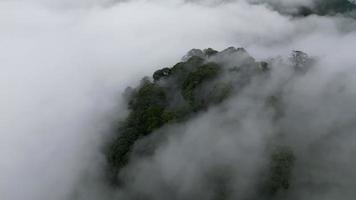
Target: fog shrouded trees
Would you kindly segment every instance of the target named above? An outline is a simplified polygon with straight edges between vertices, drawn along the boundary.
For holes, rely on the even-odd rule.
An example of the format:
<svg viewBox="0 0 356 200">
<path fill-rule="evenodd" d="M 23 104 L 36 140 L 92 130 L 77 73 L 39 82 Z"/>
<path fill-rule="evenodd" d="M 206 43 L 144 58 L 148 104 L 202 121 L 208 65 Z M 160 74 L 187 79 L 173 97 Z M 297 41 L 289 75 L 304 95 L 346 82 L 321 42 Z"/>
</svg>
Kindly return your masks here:
<svg viewBox="0 0 356 200">
<path fill-rule="evenodd" d="M 121 187 L 125 185 L 125 180 L 121 178 L 121 174 L 128 165 L 133 157 L 148 157 L 152 155 L 155 147 L 150 148 L 137 148 L 137 144 L 165 125 L 174 124 L 183 124 L 193 118 L 199 117 L 200 113 L 206 112 L 210 107 L 218 106 L 231 97 L 238 98 L 238 94 L 255 78 L 268 79 L 272 70 L 271 65 L 272 60 L 257 62 L 242 48 L 235 48 L 231 47 L 220 52 L 209 48 L 204 50 L 194 49 L 187 53 L 179 63 L 169 68 L 163 68 L 154 72 L 152 78 L 146 76 L 136 88 L 128 88 L 125 93 L 129 113 L 126 119 L 119 124 L 115 138 L 108 146 L 106 153 L 108 165 L 108 174 L 113 186 Z M 261 177 L 256 186 L 256 192 L 262 194 L 267 198 L 272 198 L 280 192 L 288 189 L 292 183 L 293 168 L 296 158 L 291 147 L 283 144 L 278 144 L 270 150 L 269 166 L 264 169 Z M 289 60 L 290 67 L 298 75 L 306 73 L 312 63 L 310 58 L 305 53 L 295 50 Z M 213 177 L 210 181 L 221 180 L 215 183 L 219 191 L 215 195 L 217 199 L 227 199 L 228 191 L 223 184 L 227 174 L 214 172 L 207 177 Z M 280 97 L 276 95 L 266 97 L 265 101 L 268 108 L 274 110 L 275 116 L 272 120 L 278 120 L 283 114 L 283 107 Z M 223 174 L 221 178 L 219 174 Z"/>
</svg>

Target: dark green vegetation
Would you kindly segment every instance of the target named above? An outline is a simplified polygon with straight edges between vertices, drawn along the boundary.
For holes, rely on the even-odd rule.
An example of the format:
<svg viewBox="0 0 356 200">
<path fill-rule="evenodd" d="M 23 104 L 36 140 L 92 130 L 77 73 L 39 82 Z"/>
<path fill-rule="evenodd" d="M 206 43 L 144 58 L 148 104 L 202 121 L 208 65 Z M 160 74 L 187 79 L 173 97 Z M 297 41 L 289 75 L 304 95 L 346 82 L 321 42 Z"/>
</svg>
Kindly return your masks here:
<svg viewBox="0 0 356 200">
<path fill-rule="evenodd" d="M 115 176 L 128 162 L 131 151 L 136 141 L 168 123 L 172 123 L 181 121 L 215 103 L 218 103 L 228 96 L 230 87 L 226 83 L 218 82 L 210 87 L 204 87 L 212 80 L 216 79 L 222 72 L 222 68 L 219 64 L 212 62 L 207 62 L 201 57 L 193 56 L 184 62 L 180 62 L 171 68 L 164 68 L 153 73 L 153 82 L 148 78 L 144 78 L 141 82 L 140 86 L 129 92 L 128 105 L 130 112 L 127 118 L 120 126 L 118 136 L 111 145 L 107 154 L 107 158 L 110 166 L 111 176 Z M 203 91 L 206 95 L 200 96 Z"/>
<path fill-rule="evenodd" d="M 342 14 L 349 15 L 355 17 L 355 16 L 354 12 L 356 8 L 356 4 L 348 0 L 310 0 L 309 3 L 311 3 L 304 6 L 295 7 L 295 9 L 290 10 L 285 7 L 284 6 L 284 5 L 277 1 L 276 2 L 270 1 L 262 1 L 266 3 L 267 3 L 274 9 L 278 11 L 283 14 L 290 15 L 292 15 L 296 17 L 302 17 L 312 15 L 318 15 L 322 16 L 329 15 L 344 15 Z M 261 1 L 255 1 L 258 3 Z"/>
<path fill-rule="evenodd" d="M 313 10 L 303 9 L 304 13 L 302 14 L 311 14 L 315 13 L 320 15 L 333 14 L 350 12 L 356 8 L 356 5 L 347 0 L 318 0 L 316 4 L 317 4 Z"/>
<path fill-rule="evenodd" d="M 270 167 L 269 167 L 266 179 L 262 187 L 262 193 L 266 197 L 273 197 L 279 192 L 284 190 L 288 190 L 291 184 L 292 173 L 295 161 L 295 157 L 292 150 L 287 146 L 278 146 L 273 151 L 271 156 Z"/>
<path fill-rule="evenodd" d="M 119 178 L 122 171 L 129 163 L 133 156 L 150 156 L 152 149 L 146 149 L 135 152 L 135 145 L 142 139 L 150 135 L 155 131 L 166 125 L 184 122 L 213 106 L 218 105 L 237 93 L 255 77 L 268 77 L 271 70 L 268 62 L 257 62 L 243 49 L 229 48 L 221 52 L 210 49 L 204 50 L 191 50 L 183 60 L 170 68 L 163 68 L 153 73 L 152 79 L 147 77 L 142 80 L 138 87 L 133 89 L 129 88 L 126 93 L 129 113 L 126 119 L 120 123 L 116 137 L 110 144 L 106 154 L 108 163 L 110 180 L 115 184 L 124 184 Z M 259 184 L 259 193 L 271 198 L 280 192 L 290 187 L 295 157 L 291 148 L 287 146 L 277 146 L 270 154 L 269 168 L 265 169 Z M 213 172 L 209 179 L 218 181 L 211 186 L 218 190 L 217 199 L 224 199 L 228 191 L 224 185 L 229 178 L 225 175 L 221 177 L 219 172 Z M 291 58 L 295 72 L 304 72 L 308 69 L 303 66 L 310 61 L 307 55 L 302 52 L 294 52 Z M 266 106 L 274 110 L 276 114 L 274 121 L 283 115 L 282 108 L 279 97 L 275 95 L 266 99 Z"/>
<path fill-rule="evenodd" d="M 340 13 L 345 13 L 352 12 L 356 7 L 356 5 L 352 3 L 347 0 L 318 0 L 320 1 L 316 1 L 315 6 L 312 8 L 308 8 L 304 7 L 300 8 L 299 13 L 300 15 L 304 15 L 304 16 L 313 14 L 322 15 L 334 15 Z"/>
</svg>

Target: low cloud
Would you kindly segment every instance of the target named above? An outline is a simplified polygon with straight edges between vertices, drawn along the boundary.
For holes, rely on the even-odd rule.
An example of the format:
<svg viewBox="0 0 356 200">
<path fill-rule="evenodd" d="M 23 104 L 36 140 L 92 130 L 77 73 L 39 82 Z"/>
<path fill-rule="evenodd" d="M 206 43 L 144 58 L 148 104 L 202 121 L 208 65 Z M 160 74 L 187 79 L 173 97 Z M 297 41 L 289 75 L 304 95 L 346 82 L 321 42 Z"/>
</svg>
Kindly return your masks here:
<svg viewBox="0 0 356 200">
<path fill-rule="evenodd" d="M 296 170 L 300 180 L 290 194 L 289 198 L 331 199 L 354 196 L 353 189 L 353 136 L 355 72 L 356 26 L 354 19 L 345 15 L 312 15 L 296 18 L 284 13 L 292 13 L 301 6 L 314 8 L 320 4 L 307 1 L 228 1 L 190 2 L 174 0 L 168 1 L 48 1 L 44 0 L 14 1 L 0 1 L 0 97 L 0 157 L 0 192 L 4 200 L 84 199 L 115 195 L 127 195 L 123 192 L 109 193 L 106 187 L 84 183 L 94 179 L 100 182 L 102 166 L 106 163 L 100 150 L 111 130 L 112 124 L 125 116 L 127 111 L 120 94 L 128 85 L 137 85 L 139 79 L 159 68 L 171 66 L 180 60 L 183 53 L 190 49 L 211 47 L 221 50 L 229 46 L 245 47 L 256 59 L 260 60 L 280 55 L 287 57 L 292 50 L 303 50 L 318 60 L 317 64 L 310 73 L 284 86 L 287 117 L 277 125 L 286 135 L 286 140 L 295 146 L 299 159 Z M 231 177 L 242 191 L 249 191 L 249 180 L 259 168 L 253 168 L 263 162 L 263 146 L 267 144 L 265 137 L 273 133 L 276 127 L 271 125 L 268 113 L 247 95 L 230 101 L 225 105 L 231 110 L 226 113 L 216 108 L 187 124 L 169 128 L 173 135 L 161 148 L 152 160 L 137 161 L 132 167 L 132 171 L 141 170 L 134 178 L 132 188 L 150 193 L 160 189 L 163 180 L 169 182 L 179 189 L 181 197 L 195 189 L 197 193 L 213 186 L 198 184 L 205 172 L 198 169 L 203 165 L 218 167 L 216 163 L 224 163 L 228 170 L 236 170 L 233 164 L 239 163 L 242 179 Z M 251 85 L 245 92 L 254 94 L 275 84 L 271 82 L 261 88 Z M 142 187 L 146 178 L 158 174 L 152 178 L 154 184 Z M 241 124 L 225 124 L 225 122 L 236 118 L 242 120 Z M 277 71 L 275 81 L 284 77 L 285 73 Z M 248 109 L 248 115 L 244 115 L 239 109 Z M 231 130 L 242 133 L 230 136 Z M 309 172 L 304 172 L 304 164 L 308 166 Z M 279 5 L 278 12 L 273 10 L 275 5 Z M 163 192 L 158 198 L 167 198 Z M 84 185 L 78 189 L 79 183 Z"/>
</svg>

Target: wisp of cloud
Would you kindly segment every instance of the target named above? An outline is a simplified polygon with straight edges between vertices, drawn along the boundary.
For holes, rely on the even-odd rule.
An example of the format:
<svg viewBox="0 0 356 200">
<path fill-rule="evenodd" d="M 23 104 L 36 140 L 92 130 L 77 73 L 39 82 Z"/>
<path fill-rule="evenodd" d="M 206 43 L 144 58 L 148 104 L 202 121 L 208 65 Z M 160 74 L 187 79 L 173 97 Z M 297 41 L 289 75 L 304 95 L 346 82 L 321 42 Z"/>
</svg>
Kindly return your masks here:
<svg viewBox="0 0 356 200">
<path fill-rule="evenodd" d="M 7 200 L 127 199 L 144 197 L 150 199 L 176 199 L 217 198 L 214 191 L 220 191 L 218 182 L 225 186 L 228 199 L 269 199 L 256 194 L 260 174 L 266 169 L 274 143 L 284 143 L 292 148 L 296 158 L 292 176 L 293 181 L 288 192 L 277 195 L 276 199 L 308 199 L 312 200 L 351 199 L 355 197 L 355 154 L 356 81 L 356 23 L 351 1 L 325 1 L 233 0 L 229 1 L 139 0 L 116 1 L 112 0 L 26 0 L 2 0 L 0 7 L 0 199 Z M 129 180 L 125 188 L 114 188 L 105 184 L 104 171 L 106 162 L 103 150 L 108 141 L 112 139 L 115 125 L 128 114 L 126 103 L 121 94 L 127 86 L 136 86 L 141 78 L 160 68 L 173 66 L 189 49 L 210 47 L 220 50 L 230 46 L 243 47 L 258 61 L 268 61 L 273 70 L 268 80 L 261 78 L 254 79 L 241 91 L 220 105 L 215 106 L 183 123 L 164 126 L 142 142 L 153 140 L 164 134 L 154 154 L 147 158 L 132 158 L 132 162 L 124 169 L 124 177 Z M 308 73 L 295 77 L 291 75 L 289 56 L 294 49 L 305 52 L 316 61 Z M 271 96 L 280 96 L 284 112 L 279 120 L 273 119 L 274 113 L 265 107 L 263 100 Z"/>
</svg>

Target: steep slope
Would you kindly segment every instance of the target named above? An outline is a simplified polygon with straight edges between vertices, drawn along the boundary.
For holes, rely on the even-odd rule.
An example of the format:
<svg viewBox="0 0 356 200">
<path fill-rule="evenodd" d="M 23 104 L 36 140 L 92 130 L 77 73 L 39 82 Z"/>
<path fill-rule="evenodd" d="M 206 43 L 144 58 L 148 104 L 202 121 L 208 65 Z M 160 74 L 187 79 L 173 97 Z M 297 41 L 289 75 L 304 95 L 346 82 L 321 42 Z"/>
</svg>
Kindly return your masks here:
<svg viewBox="0 0 356 200">
<path fill-rule="evenodd" d="M 114 174 L 118 173 L 120 169 L 126 165 L 129 159 L 132 148 L 137 140 L 148 135 L 153 131 L 168 123 L 178 123 L 186 120 L 200 112 L 206 110 L 209 106 L 221 103 L 225 99 L 235 90 L 242 87 L 248 83 L 252 76 L 261 74 L 267 70 L 267 63 L 263 63 L 255 62 L 253 58 L 243 49 L 236 49 L 231 47 L 221 52 L 209 49 L 203 51 L 195 49 L 191 50 L 187 55 L 183 57 L 183 61 L 170 68 L 164 68 L 155 72 L 151 79 L 147 77 L 143 79 L 138 87 L 134 89 L 128 88 L 126 91 L 128 106 L 131 111 L 126 120 L 122 122 L 118 132 L 118 136 L 111 146 L 108 152 L 108 160 L 110 167 Z"/>
<path fill-rule="evenodd" d="M 197 119 L 203 113 L 210 109 L 221 105 L 230 98 L 237 98 L 247 85 L 258 80 L 269 80 L 273 71 L 272 65 L 283 61 L 279 59 L 271 59 L 266 61 L 258 62 L 247 53 L 245 49 L 230 47 L 220 52 L 210 49 L 201 50 L 193 49 L 184 56 L 180 62 L 170 68 L 164 68 L 156 71 L 151 78 L 147 77 L 143 78 L 139 86 L 135 88 L 128 88 L 125 93 L 130 112 L 125 121 L 121 122 L 115 139 L 109 146 L 107 152 L 108 169 L 111 182 L 119 187 L 124 187 L 126 183 L 124 178 L 125 169 L 132 160 L 139 160 L 147 158 L 155 154 L 155 150 L 161 145 L 159 137 L 163 138 L 170 134 L 162 127 L 183 124 L 192 119 Z M 262 195 L 267 199 L 272 199 L 282 191 L 288 189 L 291 184 L 291 179 L 296 158 L 292 148 L 277 138 L 272 141 L 268 151 L 266 160 L 269 160 L 261 170 L 260 178 L 255 185 L 256 193 L 248 195 L 253 199 Z M 292 77 L 305 74 L 312 65 L 313 61 L 304 52 L 294 51 L 285 67 L 290 68 Z M 225 186 L 226 177 L 218 170 L 207 173 L 211 184 L 215 185 L 214 199 L 226 199 L 229 195 Z M 273 94 L 260 99 L 265 102 L 265 107 L 274 111 L 271 121 L 277 121 L 283 117 L 283 104 L 278 90 Z"/>
</svg>

